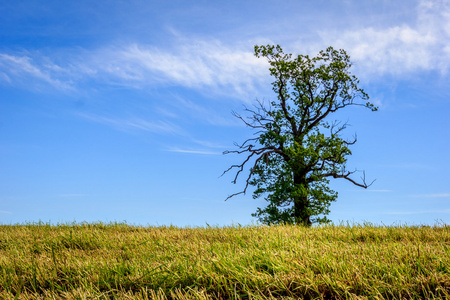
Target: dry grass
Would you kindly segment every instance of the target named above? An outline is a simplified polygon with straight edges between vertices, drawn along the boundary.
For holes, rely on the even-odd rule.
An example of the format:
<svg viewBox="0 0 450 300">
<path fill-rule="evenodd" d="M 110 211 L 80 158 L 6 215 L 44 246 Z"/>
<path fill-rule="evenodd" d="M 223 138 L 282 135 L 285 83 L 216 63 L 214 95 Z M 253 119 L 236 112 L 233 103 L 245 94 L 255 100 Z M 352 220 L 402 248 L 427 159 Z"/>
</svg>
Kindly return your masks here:
<svg viewBox="0 0 450 300">
<path fill-rule="evenodd" d="M 0 299 L 7 299 L 270 299 L 274 298 L 339 299 L 450 299 L 450 226 L 418 227 L 333 226 L 310 228 L 295 226 L 264 226 L 212 228 L 142 227 L 129 226 L 124 224 L 105 224 L 97 223 L 51 226 L 47 224 L 9 225 L 0 226 Z"/>
</svg>

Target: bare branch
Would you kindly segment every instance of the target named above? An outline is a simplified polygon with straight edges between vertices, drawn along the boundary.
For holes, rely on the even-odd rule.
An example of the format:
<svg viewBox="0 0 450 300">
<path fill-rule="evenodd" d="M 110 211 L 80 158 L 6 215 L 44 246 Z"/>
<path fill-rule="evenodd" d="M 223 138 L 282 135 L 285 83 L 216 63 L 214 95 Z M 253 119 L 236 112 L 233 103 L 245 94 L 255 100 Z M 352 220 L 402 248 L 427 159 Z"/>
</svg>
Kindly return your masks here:
<svg viewBox="0 0 450 300">
<path fill-rule="evenodd" d="M 352 145 L 356 143 L 357 141 L 357 136 L 355 132 L 354 139 L 352 142 L 347 141 L 343 141 L 343 143 L 345 143 L 347 145 Z"/>
<path fill-rule="evenodd" d="M 278 94 L 280 101 L 280 102 L 285 118 L 290 122 L 292 131 L 295 137 L 298 133 L 298 130 L 296 122 L 294 117 L 290 115 L 287 109 L 286 104 L 286 98 L 284 94 L 283 95 L 283 90 L 285 86 L 285 82 L 283 80 L 283 74 L 284 73 L 280 72 L 279 77 L 279 82 L 280 82 L 278 90 Z"/>
<path fill-rule="evenodd" d="M 358 171 L 356 170 L 352 172 L 350 171 L 345 172 L 344 170 L 341 175 L 335 172 L 325 173 L 327 174 L 322 174 L 321 177 L 328 177 L 339 178 L 343 178 L 347 180 L 360 187 L 367 188 L 372 185 L 375 181 L 374 179 L 370 184 L 366 184 L 365 171 L 363 171 L 363 176 L 361 177 L 362 183 L 359 183 L 352 179 L 353 178 L 348 177 Z"/>
<path fill-rule="evenodd" d="M 243 170 L 244 165 L 248 162 L 251 157 L 256 153 L 260 155 L 255 161 L 252 168 L 251 168 L 248 176 L 246 180 L 246 184 L 243 191 L 233 194 L 229 196 L 225 199 L 225 201 L 237 195 L 242 194 L 246 195 L 245 194 L 250 183 L 251 176 L 253 175 L 254 171 L 256 168 L 258 162 L 262 159 L 269 156 L 272 153 L 276 153 L 276 150 L 259 152 L 255 150 L 252 150 L 252 152 L 242 164 L 238 165 L 234 165 L 230 167 L 230 168 L 223 172 L 222 176 L 233 168 L 235 167 L 239 168 L 239 169 L 232 183 L 236 184 L 236 183 L 238 176 Z M 269 150 L 266 147 L 265 150 Z"/>
</svg>

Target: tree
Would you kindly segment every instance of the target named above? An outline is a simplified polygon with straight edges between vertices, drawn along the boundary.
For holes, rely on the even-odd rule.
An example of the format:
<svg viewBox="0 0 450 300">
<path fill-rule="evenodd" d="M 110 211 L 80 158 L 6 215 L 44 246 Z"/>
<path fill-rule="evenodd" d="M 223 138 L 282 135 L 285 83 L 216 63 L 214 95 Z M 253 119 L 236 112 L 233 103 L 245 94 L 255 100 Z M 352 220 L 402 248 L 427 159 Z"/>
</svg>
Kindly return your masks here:
<svg viewBox="0 0 450 300">
<path fill-rule="evenodd" d="M 224 154 L 235 153 L 248 155 L 241 164 L 232 165 L 224 174 L 233 169 L 238 169 L 232 183 L 236 183 L 238 177 L 244 170 L 244 166 L 254 159 L 244 189 L 240 192 L 230 195 L 227 199 L 240 194 L 245 194 L 249 185 L 255 187 L 253 198 L 264 197 L 269 204 L 264 208 L 260 208 L 251 216 L 258 217 L 261 222 L 267 224 L 290 223 L 310 226 L 314 223 L 327 223 L 330 203 L 337 199 L 337 193 L 328 187 L 330 178 L 342 178 L 357 186 L 365 188 L 371 185 L 366 183 L 364 171 L 360 183 L 350 177 L 358 170 L 350 171 L 346 169 L 347 156 L 352 154 L 348 147 L 356 142 L 356 134 L 351 142 L 340 136 L 348 123 L 327 120 L 331 114 L 348 106 L 362 106 L 374 111 L 378 109 L 368 101 L 368 95 L 356 85 L 360 82 L 349 70 L 351 66 L 350 58 L 344 50 L 334 50 L 331 46 L 313 58 L 303 54 L 293 58 L 291 54 L 285 54 L 280 46 L 266 45 L 268 46 L 255 46 L 255 56 L 267 58 L 270 66 L 270 73 L 275 79 L 271 86 L 278 97 L 267 105 L 259 100 L 253 109 L 244 108 L 251 115 L 245 118 L 235 112 L 232 113 L 255 131 L 256 137 L 248 139 L 241 144 L 235 144 L 239 150 L 225 151 Z"/>
</svg>

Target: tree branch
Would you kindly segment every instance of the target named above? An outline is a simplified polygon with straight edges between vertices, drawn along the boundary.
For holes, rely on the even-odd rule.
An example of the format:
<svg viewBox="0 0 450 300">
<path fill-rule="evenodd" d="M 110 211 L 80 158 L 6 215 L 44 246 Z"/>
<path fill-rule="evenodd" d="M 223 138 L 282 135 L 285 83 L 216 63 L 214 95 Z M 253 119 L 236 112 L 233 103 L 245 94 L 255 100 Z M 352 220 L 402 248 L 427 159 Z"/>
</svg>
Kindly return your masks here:
<svg viewBox="0 0 450 300">
<path fill-rule="evenodd" d="M 285 118 L 290 122 L 293 134 L 296 136 L 298 132 L 298 130 L 294 117 L 289 115 L 289 113 L 286 106 L 286 99 L 283 93 L 283 91 L 285 84 L 283 80 L 283 74 L 280 70 L 279 77 L 279 82 L 280 82 L 278 90 L 278 95 L 280 98 L 281 105 Z"/>
<path fill-rule="evenodd" d="M 251 153 L 243 163 L 239 165 L 232 165 L 230 168 L 223 172 L 221 176 L 222 176 L 229 171 L 234 168 L 239 168 L 232 183 L 236 184 L 238 176 L 243 170 L 244 166 L 250 159 L 254 154 L 260 155 L 255 161 L 252 168 L 251 168 L 248 176 L 246 180 L 246 184 L 243 191 L 233 194 L 229 196 L 225 199 L 225 201 L 237 195 L 241 194 L 245 194 L 249 185 L 251 177 L 253 173 L 256 168 L 257 164 L 262 158 L 267 157 L 271 154 L 274 153 L 278 153 L 278 149 L 276 149 L 269 151 L 265 151 L 271 149 L 270 147 L 267 148 L 263 148 L 255 150 L 248 150 L 252 152 Z M 240 153 L 237 151 L 230 151 L 227 153 Z"/>
<path fill-rule="evenodd" d="M 354 172 L 347 171 L 347 173 L 346 174 L 344 170 L 341 175 L 335 172 L 325 173 L 327 174 L 322 174 L 321 177 L 328 177 L 339 178 L 343 178 L 347 180 L 360 187 L 367 188 L 372 185 L 375 181 L 374 179 L 370 184 L 366 184 L 365 171 L 363 171 L 363 176 L 361 177 L 362 183 L 359 183 L 354 180 L 351 178 L 349 176 L 355 173 L 358 170 L 352 171 Z"/>
</svg>

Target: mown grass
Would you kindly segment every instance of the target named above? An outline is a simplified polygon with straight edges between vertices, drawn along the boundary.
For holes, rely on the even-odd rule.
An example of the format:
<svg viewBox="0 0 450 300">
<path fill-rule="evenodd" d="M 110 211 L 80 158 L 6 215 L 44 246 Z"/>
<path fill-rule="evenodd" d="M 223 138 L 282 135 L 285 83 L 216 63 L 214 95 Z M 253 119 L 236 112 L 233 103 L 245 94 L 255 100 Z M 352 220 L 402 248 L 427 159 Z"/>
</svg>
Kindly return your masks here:
<svg viewBox="0 0 450 300">
<path fill-rule="evenodd" d="M 310 228 L 295 226 L 261 226 L 213 228 L 139 227 L 122 224 L 109 224 L 95 223 L 51 226 L 47 224 L 9 225 L 0 225 L 0 299 L 235 299 L 239 298 L 260 299 L 284 298 L 323 299 L 450 299 L 450 226 L 419 227 L 333 226 Z"/>
</svg>

